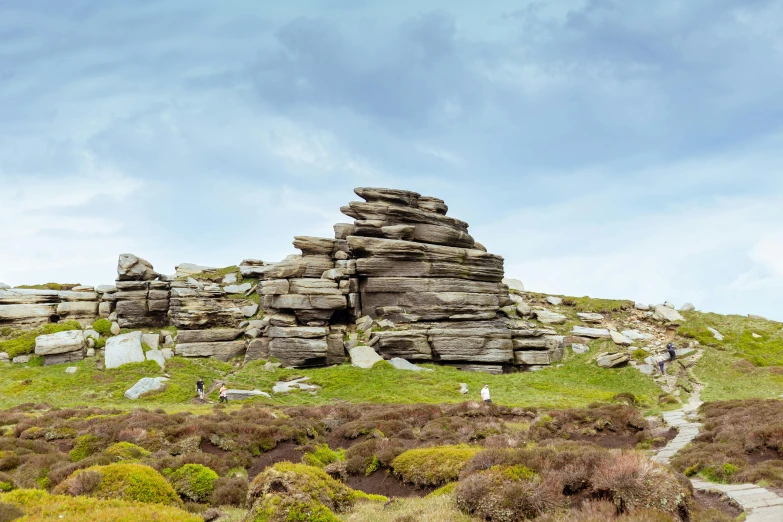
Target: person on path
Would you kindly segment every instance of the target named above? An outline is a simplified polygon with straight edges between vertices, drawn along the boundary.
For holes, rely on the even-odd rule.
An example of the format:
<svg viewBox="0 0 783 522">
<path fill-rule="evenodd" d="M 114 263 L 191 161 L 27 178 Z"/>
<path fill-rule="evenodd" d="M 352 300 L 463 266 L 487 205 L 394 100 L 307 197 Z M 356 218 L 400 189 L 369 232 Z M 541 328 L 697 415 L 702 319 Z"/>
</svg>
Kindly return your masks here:
<svg viewBox="0 0 783 522">
<path fill-rule="evenodd" d="M 228 403 L 227 396 L 227 389 L 224 384 L 222 384 L 219 393 L 219 402 L 224 403 L 222 402 Z"/>
<path fill-rule="evenodd" d="M 668 353 L 670 358 L 670 361 L 674 361 L 676 357 L 676 353 L 674 344 L 672 343 L 668 343 L 667 348 Z"/>
<path fill-rule="evenodd" d="M 667 357 L 662 354 L 658 354 L 660 355 L 656 356 L 656 361 L 660 371 L 662 375 L 666 375 L 665 366 L 665 362 L 666 358 Z"/>
<path fill-rule="evenodd" d="M 482 399 L 485 403 L 491 403 L 490 392 L 488 384 L 485 384 L 481 391 L 481 395 Z"/>
<path fill-rule="evenodd" d="M 204 400 L 204 382 L 203 380 L 200 376 L 196 384 L 196 386 L 197 392 L 201 400 Z"/>
</svg>

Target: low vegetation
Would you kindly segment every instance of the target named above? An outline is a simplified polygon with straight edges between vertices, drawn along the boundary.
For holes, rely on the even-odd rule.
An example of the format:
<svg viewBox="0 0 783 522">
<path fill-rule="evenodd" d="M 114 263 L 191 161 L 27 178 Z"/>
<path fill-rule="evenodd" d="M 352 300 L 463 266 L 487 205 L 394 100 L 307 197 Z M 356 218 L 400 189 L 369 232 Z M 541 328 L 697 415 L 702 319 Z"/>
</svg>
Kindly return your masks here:
<svg viewBox="0 0 783 522">
<path fill-rule="evenodd" d="M 107 522 L 131 522 L 161 520 L 169 522 L 203 522 L 203 518 L 189 513 L 179 508 L 157 504 L 149 504 L 119 500 L 106 500 L 82 496 L 52 495 L 42 490 L 18 490 L 0 495 L 0 513 L 10 511 L 2 505 L 10 506 L 25 516 L 22 520 L 38 521 L 62 519 L 64 513 L 68 514 L 67 520 L 78 522 L 96 521 Z"/>
<path fill-rule="evenodd" d="M 133 463 L 119 463 L 102 466 L 92 466 L 88 468 L 77 470 L 55 488 L 54 492 L 60 494 L 69 494 L 73 496 L 88 496 L 104 499 L 115 499 L 176 506 L 181 506 L 181 501 L 172 487 L 161 474 L 151 467 L 145 465 Z"/>
<path fill-rule="evenodd" d="M 783 400 L 752 400 L 708 403 L 703 406 L 703 428 L 692 444 L 682 450 L 673 461 L 673 466 L 689 475 L 700 475 L 711 481 L 727 483 L 754 483 L 783 488 Z"/>
</svg>

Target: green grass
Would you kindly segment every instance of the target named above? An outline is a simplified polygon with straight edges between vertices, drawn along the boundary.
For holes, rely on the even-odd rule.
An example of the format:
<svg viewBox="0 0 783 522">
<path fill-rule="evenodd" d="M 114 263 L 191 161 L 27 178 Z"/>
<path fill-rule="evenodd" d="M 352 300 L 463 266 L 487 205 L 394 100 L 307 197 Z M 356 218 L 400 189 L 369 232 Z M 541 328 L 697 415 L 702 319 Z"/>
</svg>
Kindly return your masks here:
<svg viewBox="0 0 783 522">
<path fill-rule="evenodd" d="M 253 399 L 276 405 L 316 405 L 338 401 L 385 403 L 455 403 L 470 399 L 477 400 L 482 385 L 489 382 L 494 402 L 514 406 L 579 407 L 595 402 L 609 402 L 617 392 L 633 393 L 645 406 L 654 407 L 660 391 L 650 377 L 642 375 L 633 368 L 603 369 L 591 362 L 589 354 L 575 356 L 569 353 L 562 367 L 551 367 L 540 371 L 500 375 L 465 372 L 438 365 L 423 365 L 433 372 L 411 372 L 397 370 L 387 364 L 380 363 L 370 370 L 353 367 L 349 364 L 315 369 L 281 369 L 273 373 L 262 370 L 263 360 L 250 363 L 232 374 L 231 364 L 209 359 L 174 358 L 167 363 L 166 371 L 172 377 L 164 391 L 148 394 L 135 401 L 124 400 L 123 393 L 142 377 L 162 375 L 156 362 L 137 363 L 110 370 L 98 370 L 92 358 L 72 364 L 78 368 L 74 375 L 65 374 L 64 366 L 36 367 L 12 365 L 4 369 L 4 377 L 0 382 L 0 409 L 27 402 L 40 403 L 45 402 L 58 407 L 83 405 L 132 407 L 162 407 L 169 411 L 180 409 L 199 409 L 189 402 L 195 395 L 195 383 L 200 375 L 208 382 L 225 379 L 229 387 L 269 391 L 277 380 L 309 375 L 310 382 L 324 387 L 315 395 L 299 391 L 266 399 Z M 466 396 L 459 393 L 460 382 L 468 383 L 470 393 Z M 208 397 L 217 402 L 217 390 Z"/>
<path fill-rule="evenodd" d="M 20 285 L 14 288 L 21 289 L 51 290 L 59 291 L 68 290 L 81 285 L 79 283 L 73 284 L 65 284 L 50 282 L 44 284 L 24 285 Z"/>
<path fill-rule="evenodd" d="M 758 398 L 777 399 L 783 392 L 783 371 L 778 367 L 764 368 L 754 367 L 743 359 L 734 356 L 727 352 L 708 348 L 694 370 L 696 377 L 706 385 L 701 394 L 701 399 L 706 402 L 710 401 Z"/>
<path fill-rule="evenodd" d="M 228 267 L 192 274 L 190 277 L 199 281 L 208 281 L 218 283 L 222 282 L 223 278 L 227 275 L 233 273 L 237 273 L 237 284 L 242 283 L 242 278 L 239 267 L 233 265 Z"/>
<path fill-rule="evenodd" d="M 47 324 L 32 330 L 24 330 L 4 331 L 5 336 L 10 338 L 4 340 L 0 340 L 0 352 L 4 352 L 8 353 L 9 357 L 13 358 L 19 355 L 33 354 L 35 346 L 35 340 L 37 336 L 72 330 L 80 330 L 81 326 L 78 321 L 67 321 L 60 323 Z"/>
<path fill-rule="evenodd" d="M 208 384 L 211 380 L 223 378 L 232 368 L 230 364 L 210 359 L 193 360 L 177 357 L 167 363 L 167 372 L 172 376 L 165 389 L 131 401 L 123 397 L 124 392 L 143 377 L 161 376 L 163 372 L 154 360 L 131 364 L 109 370 L 97 370 L 96 359 L 88 359 L 68 365 L 78 367 L 76 374 L 65 374 L 65 364 L 45 367 L 32 367 L 28 365 L 11 365 L 3 369 L 3 377 L 0 381 L 0 409 L 27 402 L 38 403 L 46 402 L 56 407 L 67 407 L 84 405 L 132 407 L 145 407 L 161 405 L 190 405 L 190 401 L 195 395 L 195 383 L 200 375 Z"/>
</svg>

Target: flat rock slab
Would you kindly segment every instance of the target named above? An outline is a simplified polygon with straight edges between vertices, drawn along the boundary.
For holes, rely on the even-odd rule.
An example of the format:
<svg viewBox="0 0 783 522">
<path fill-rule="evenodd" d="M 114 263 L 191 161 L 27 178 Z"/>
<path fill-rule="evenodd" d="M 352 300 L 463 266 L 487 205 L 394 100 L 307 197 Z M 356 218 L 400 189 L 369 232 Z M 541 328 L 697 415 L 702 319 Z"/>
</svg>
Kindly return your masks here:
<svg viewBox="0 0 783 522">
<path fill-rule="evenodd" d="M 545 310 L 538 309 L 531 312 L 539 322 L 546 324 L 562 324 L 566 322 L 567 318 L 565 315 Z"/>
<path fill-rule="evenodd" d="M 126 364 L 146 361 L 141 343 L 142 333 L 137 331 L 109 338 L 106 343 L 104 358 L 104 364 L 107 369 L 115 368 Z"/>
<path fill-rule="evenodd" d="M 403 358 L 396 357 L 389 360 L 388 362 L 398 370 L 419 371 L 434 371 L 431 369 L 423 368 L 411 363 Z"/>
<path fill-rule="evenodd" d="M 82 350 L 85 346 L 85 340 L 84 333 L 80 330 L 58 332 L 53 334 L 37 336 L 35 340 L 35 355 L 52 355 Z"/>
<path fill-rule="evenodd" d="M 227 389 L 226 392 L 226 396 L 228 400 L 243 400 L 256 397 L 262 397 L 269 398 L 272 396 L 270 394 L 259 390 L 249 390 Z"/>
<path fill-rule="evenodd" d="M 611 338 L 614 343 L 618 345 L 625 346 L 629 346 L 634 343 L 631 339 L 618 332 L 614 331 L 610 331 Z"/>
<path fill-rule="evenodd" d="M 246 349 L 246 345 L 244 341 L 240 341 L 197 343 L 176 344 L 175 353 L 185 357 L 212 357 L 220 360 L 227 361 L 233 357 L 244 353 Z"/>
<path fill-rule="evenodd" d="M 581 312 L 576 314 L 579 319 L 585 322 L 592 323 L 601 323 L 604 319 L 603 315 L 598 313 L 583 313 Z"/>
<path fill-rule="evenodd" d="M 177 335 L 177 343 L 204 343 L 211 342 L 232 341 L 236 339 L 243 333 L 243 329 L 233 328 L 216 328 L 212 329 L 192 330 L 180 330 Z"/>
<path fill-rule="evenodd" d="M 594 328 L 579 326 L 574 326 L 572 330 L 572 335 L 577 336 L 591 338 L 610 338 L 611 334 L 608 329 L 604 329 Z"/>
<path fill-rule="evenodd" d="M 357 346 L 349 350 L 349 355 L 353 366 L 366 369 L 371 368 L 374 364 L 384 360 L 372 347 L 366 346 Z"/>
<path fill-rule="evenodd" d="M 654 339 L 654 334 L 640 332 L 637 330 L 624 330 L 620 333 L 624 336 L 633 341 L 641 340 L 642 341 L 648 341 Z"/>
<path fill-rule="evenodd" d="M 163 377 L 154 377 L 156 378 L 145 377 L 140 380 L 132 387 L 125 392 L 124 397 L 131 400 L 137 399 L 143 394 L 163 388 L 168 379 Z"/>
<path fill-rule="evenodd" d="M 303 377 L 290 381 L 278 381 L 274 386 L 272 391 L 276 394 L 279 393 L 287 393 L 295 390 L 310 391 L 321 388 L 318 386 L 305 383 L 309 380 L 309 377 Z"/>
</svg>

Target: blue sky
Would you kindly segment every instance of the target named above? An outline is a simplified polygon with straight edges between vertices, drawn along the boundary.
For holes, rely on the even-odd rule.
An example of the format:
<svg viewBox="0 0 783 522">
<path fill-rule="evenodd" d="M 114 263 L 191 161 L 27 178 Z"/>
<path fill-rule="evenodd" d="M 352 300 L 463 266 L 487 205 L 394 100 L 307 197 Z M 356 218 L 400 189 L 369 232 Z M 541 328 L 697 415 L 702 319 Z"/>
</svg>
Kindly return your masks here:
<svg viewBox="0 0 783 522">
<path fill-rule="evenodd" d="M 329 236 L 355 186 L 384 186 L 410 189 L 447 200 L 451 214 L 470 223 L 473 236 L 506 259 L 506 271 L 535 291 L 696 304 L 697 308 L 727 313 L 756 313 L 783 320 L 783 47 L 783 0 L 662 0 L 653 3 L 612 0 L 457 2 L 434 1 L 364 2 L 353 0 L 266 2 L 233 0 L 111 1 L 0 0 L 0 281 L 19 285 L 54 280 L 98 284 L 113 281 L 118 253 L 135 252 L 169 274 L 180 261 L 225 267 L 249 257 L 273 261 L 293 252 L 293 235 Z"/>
</svg>

